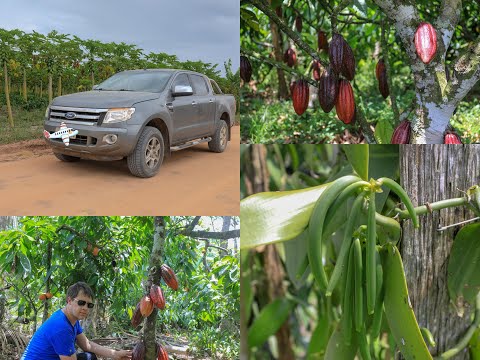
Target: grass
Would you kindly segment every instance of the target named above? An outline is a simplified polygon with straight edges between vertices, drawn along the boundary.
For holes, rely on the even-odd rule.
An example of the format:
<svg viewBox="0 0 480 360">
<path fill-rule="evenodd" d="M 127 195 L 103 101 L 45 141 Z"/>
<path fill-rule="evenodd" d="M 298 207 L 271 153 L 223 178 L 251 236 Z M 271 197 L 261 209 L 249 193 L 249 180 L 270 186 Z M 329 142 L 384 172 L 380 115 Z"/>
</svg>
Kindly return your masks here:
<svg viewBox="0 0 480 360">
<path fill-rule="evenodd" d="M 5 105 L 1 107 L 0 114 L 0 145 L 12 143 L 24 140 L 28 140 L 42 138 L 43 134 L 43 124 L 45 109 L 25 110 L 21 108 L 15 107 L 12 110 L 14 122 L 14 128 L 10 127 L 7 115 L 6 107 Z"/>
</svg>

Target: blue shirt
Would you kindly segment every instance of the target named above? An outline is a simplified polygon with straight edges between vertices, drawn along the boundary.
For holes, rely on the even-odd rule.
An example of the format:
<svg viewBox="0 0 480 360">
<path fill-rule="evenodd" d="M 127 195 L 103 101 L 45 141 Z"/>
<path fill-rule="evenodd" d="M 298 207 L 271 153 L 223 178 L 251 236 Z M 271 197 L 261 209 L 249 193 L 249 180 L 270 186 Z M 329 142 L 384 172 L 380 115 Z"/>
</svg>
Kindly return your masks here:
<svg viewBox="0 0 480 360">
<path fill-rule="evenodd" d="M 73 327 L 66 315 L 60 310 L 56 310 L 41 326 L 34 334 L 23 355 L 21 360 L 59 360 L 59 355 L 66 356 L 72 356 L 75 352 L 75 346 L 76 336 L 84 331 L 77 320 Z"/>
</svg>

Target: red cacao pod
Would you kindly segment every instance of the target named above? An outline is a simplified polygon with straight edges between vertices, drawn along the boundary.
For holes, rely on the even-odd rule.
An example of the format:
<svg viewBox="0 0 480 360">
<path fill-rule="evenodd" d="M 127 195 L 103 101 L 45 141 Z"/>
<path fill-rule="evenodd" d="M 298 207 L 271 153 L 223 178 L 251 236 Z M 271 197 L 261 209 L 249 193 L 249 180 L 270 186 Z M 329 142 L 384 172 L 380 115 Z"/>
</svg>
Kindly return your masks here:
<svg viewBox="0 0 480 360">
<path fill-rule="evenodd" d="M 378 81 L 380 75 L 382 72 L 386 72 L 386 69 L 385 64 L 383 59 L 380 59 L 377 64 L 376 67 L 376 77 Z"/>
<path fill-rule="evenodd" d="M 329 48 L 329 53 L 330 65 L 334 71 L 337 75 L 341 73 L 342 68 L 343 64 L 343 60 L 345 45 L 345 40 L 340 34 L 334 33 Z"/>
<path fill-rule="evenodd" d="M 319 83 L 319 95 L 318 95 L 321 108 L 327 113 L 331 111 L 335 104 L 336 99 L 338 94 L 338 81 L 336 75 L 330 67 L 322 73 Z"/>
<path fill-rule="evenodd" d="M 164 309 L 165 307 L 165 298 L 164 298 L 162 290 L 160 286 L 154 284 L 154 285 L 151 286 L 150 291 L 150 297 L 153 303 L 156 307 L 160 309 Z"/>
<path fill-rule="evenodd" d="M 251 64 L 247 57 L 243 56 L 240 56 L 240 76 L 243 80 L 243 81 L 247 83 L 250 81 L 252 73 L 252 69 Z"/>
<path fill-rule="evenodd" d="M 444 138 L 444 144 L 463 144 L 458 135 L 453 131 L 447 131 Z"/>
<path fill-rule="evenodd" d="M 351 123 L 354 117 L 355 113 L 355 105 L 353 93 L 353 90 L 348 80 L 341 79 L 338 83 L 339 88 L 337 97 L 335 105 L 338 118 L 343 122 L 347 124 Z"/>
<path fill-rule="evenodd" d="M 168 354 L 165 348 L 159 343 L 157 343 L 157 360 L 168 360 Z"/>
<path fill-rule="evenodd" d="M 354 79 L 355 73 L 355 60 L 353 52 L 351 48 L 348 43 L 344 40 L 344 51 L 341 72 L 345 77 L 346 79 L 350 81 Z"/>
<path fill-rule="evenodd" d="M 319 30 L 317 38 L 318 43 L 318 47 L 319 51 L 322 50 L 326 51 L 327 53 L 329 50 L 329 46 L 327 37 L 325 32 Z"/>
<path fill-rule="evenodd" d="M 132 351 L 132 360 L 143 360 L 145 359 L 145 355 L 146 349 L 144 344 L 141 340 L 139 343 L 138 341 Z"/>
<path fill-rule="evenodd" d="M 287 64 L 289 67 L 293 67 L 296 63 L 296 53 L 294 49 L 292 48 L 288 48 L 284 54 L 284 60 Z"/>
<path fill-rule="evenodd" d="M 296 82 L 293 91 L 292 97 L 294 109 L 298 115 L 302 115 L 306 110 L 308 106 L 309 98 L 309 84 L 305 80 L 301 79 Z"/>
<path fill-rule="evenodd" d="M 395 129 L 392 135 L 391 142 L 391 144 L 409 144 L 410 141 L 411 125 L 410 121 L 406 120 L 403 120 Z"/>
<path fill-rule="evenodd" d="M 414 40 L 417 54 L 424 63 L 428 64 L 432 60 L 435 55 L 437 47 L 437 37 L 435 28 L 429 23 L 421 22 L 416 31 Z"/>
<path fill-rule="evenodd" d="M 151 300 L 150 296 L 146 295 L 140 300 L 140 311 L 142 315 L 142 316 L 147 317 L 152 313 L 154 306 L 153 302 Z"/>
<path fill-rule="evenodd" d="M 313 77 L 315 81 L 319 81 L 321 76 L 320 67 L 318 60 L 314 59 L 312 64 L 313 76 Z"/>
<path fill-rule="evenodd" d="M 131 323 L 134 329 L 142 322 L 143 318 L 143 317 L 140 311 L 140 301 L 137 305 L 135 310 L 132 316 Z"/>
<path fill-rule="evenodd" d="M 299 32 L 302 32 L 303 24 L 302 19 L 300 15 L 297 15 L 295 21 L 296 30 Z"/>
<path fill-rule="evenodd" d="M 387 74 L 385 70 L 384 72 L 380 73 L 378 81 L 379 85 L 379 90 L 382 95 L 385 99 L 389 96 L 389 89 L 387 79 Z"/>
<path fill-rule="evenodd" d="M 178 290 L 178 281 L 176 276 L 174 272 L 168 265 L 164 264 L 161 267 L 161 275 L 163 279 L 167 285 L 168 286 L 174 290 Z"/>
</svg>

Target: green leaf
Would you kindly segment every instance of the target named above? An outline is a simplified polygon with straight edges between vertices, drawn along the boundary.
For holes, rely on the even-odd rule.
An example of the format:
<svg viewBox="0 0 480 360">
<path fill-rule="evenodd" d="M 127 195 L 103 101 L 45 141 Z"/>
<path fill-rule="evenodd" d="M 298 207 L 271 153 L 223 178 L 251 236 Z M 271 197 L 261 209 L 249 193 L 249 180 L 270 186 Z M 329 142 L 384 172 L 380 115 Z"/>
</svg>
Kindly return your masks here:
<svg viewBox="0 0 480 360">
<path fill-rule="evenodd" d="M 307 249 L 308 235 L 307 231 L 303 231 L 299 236 L 294 239 L 284 242 L 283 244 L 285 256 L 285 266 L 290 280 L 294 285 L 297 289 L 301 287 L 306 279 L 306 275 L 303 266 L 306 260 L 307 254 Z"/>
<path fill-rule="evenodd" d="M 324 359 L 327 360 L 347 360 L 354 359 L 358 347 L 356 339 L 357 337 L 353 335 L 350 346 L 346 345 L 345 335 L 342 331 L 340 326 L 339 325 L 335 331 L 332 334 L 328 342 L 326 352 Z"/>
<path fill-rule="evenodd" d="M 248 343 L 249 347 L 254 347 L 262 345 L 266 340 L 267 342 L 269 336 L 274 335 L 277 331 L 287 319 L 294 305 L 294 303 L 284 298 L 278 298 L 273 301 L 263 308 L 251 326 L 248 331 Z"/>
<path fill-rule="evenodd" d="M 330 336 L 330 327 L 328 323 L 328 318 L 326 313 L 325 316 L 320 319 L 319 320 L 315 329 L 311 337 L 310 342 L 308 347 L 307 360 L 323 359 L 325 352 Z"/>
<path fill-rule="evenodd" d="M 368 181 L 369 159 L 369 146 L 365 144 L 360 144 L 356 145 L 341 145 L 349 161 L 353 168 L 357 173 L 363 180 Z"/>
<path fill-rule="evenodd" d="M 376 124 L 374 136 L 378 144 L 390 144 L 391 139 L 394 129 L 390 122 L 386 121 L 380 121 Z"/>
<path fill-rule="evenodd" d="M 317 199 L 330 183 L 305 189 L 289 191 L 271 192 L 258 193 L 248 197 L 241 201 L 240 210 L 242 222 L 241 239 L 241 249 L 245 249 L 268 244 L 292 239 L 299 235 L 307 226 L 314 206 Z"/>
<path fill-rule="evenodd" d="M 472 305 L 475 303 L 475 298 L 480 289 L 480 223 L 474 223 L 463 227 L 457 234 L 453 243 L 449 260 L 447 281 L 450 298 L 457 307 L 457 312 L 463 313 L 464 300 Z"/>
<path fill-rule="evenodd" d="M 18 254 L 20 261 L 21 264 L 25 271 L 25 273 L 27 273 L 31 272 L 31 265 L 29 260 L 27 256 L 22 253 L 18 253 Z"/>
</svg>

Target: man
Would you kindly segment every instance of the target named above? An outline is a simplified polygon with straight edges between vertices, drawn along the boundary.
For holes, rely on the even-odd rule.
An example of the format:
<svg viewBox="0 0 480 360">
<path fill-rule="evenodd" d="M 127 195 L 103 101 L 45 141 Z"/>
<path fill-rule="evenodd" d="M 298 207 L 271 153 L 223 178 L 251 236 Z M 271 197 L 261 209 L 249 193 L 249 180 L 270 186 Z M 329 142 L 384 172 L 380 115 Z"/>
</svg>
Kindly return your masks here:
<svg viewBox="0 0 480 360">
<path fill-rule="evenodd" d="M 84 282 L 77 282 L 68 289 L 67 294 L 67 303 L 65 307 L 54 312 L 51 316 L 35 333 L 25 351 L 21 360 L 97 360 L 96 355 L 117 360 L 127 360 L 131 359 L 132 351 L 128 350 L 115 350 L 104 347 L 88 340 L 78 321 L 86 319 L 90 311 L 94 307 L 93 298 L 93 293 L 90 287 Z M 75 342 L 85 352 L 77 355 L 75 352 Z"/>
</svg>

